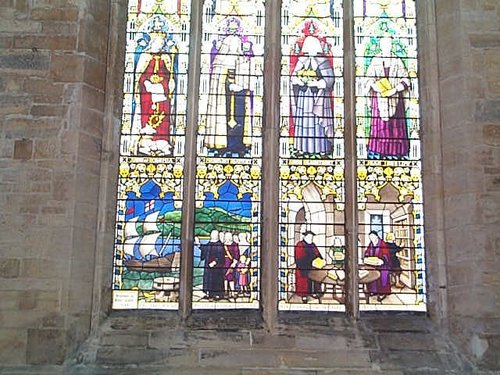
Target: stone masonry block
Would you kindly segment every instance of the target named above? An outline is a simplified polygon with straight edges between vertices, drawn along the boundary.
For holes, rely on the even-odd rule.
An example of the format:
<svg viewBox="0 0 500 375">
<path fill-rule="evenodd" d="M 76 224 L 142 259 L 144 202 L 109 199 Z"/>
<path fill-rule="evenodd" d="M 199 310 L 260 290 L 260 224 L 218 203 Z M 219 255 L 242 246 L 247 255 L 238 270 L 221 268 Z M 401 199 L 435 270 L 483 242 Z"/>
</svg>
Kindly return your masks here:
<svg viewBox="0 0 500 375">
<path fill-rule="evenodd" d="M 76 35 L 78 25 L 76 23 L 62 22 L 55 22 L 50 21 L 42 23 L 42 33 L 45 35 Z"/>
<path fill-rule="evenodd" d="M 278 352 L 265 350 L 239 350 L 234 348 L 225 350 L 212 347 L 213 348 L 201 349 L 199 352 L 199 363 L 204 366 L 216 366 L 224 368 L 228 368 L 237 366 L 240 364 L 244 363 L 248 366 L 256 366 L 275 367 L 280 363 L 278 359 Z"/>
<path fill-rule="evenodd" d="M 20 271 L 20 260 L 18 259 L 6 258 L 0 258 L 0 277 L 3 278 L 15 278 L 19 277 Z"/>
<path fill-rule="evenodd" d="M 22 299 L 22 292 L 14 291 L 10 291 L 6 290 L 8 291 L 0 291 L 0 298 L 1 304 L 0 309 L 6 311 L 10 310 L 10 311 L 18 309 L 21 301 Z"/>
<path fill-rule="evenodd" d="M 98 61 L 105 62 L 108 40 L 107 36 L 108 32 L 107 22 L 100 23 L 92 17 L 87 17 L 83 22 L 82 26 L 80 29 L 78 50 L 85 53 Z M 101 37 L 96 37 L 98 35 Z"/>
<path fill-rule="evenodd" d="M 16 140 L 14 143 L 14 153 L 13 158 L 17 160 L 28 160 L 32 158 L 33 150 L 33 141 L 29 139 L 23 139 L 21 140 Z"/>
<path fill-rule="evenodd" d="M 333 368 L 340 369 L 344 368 L 355 369 L 371 368 L 371 365 L 369 355 L 369 351 L 365 350 L 356 350 L 347 348 L 339 350 L 329 350 L 329 348 L 318 348 L 317 350 L 299 351 L 295 350 L 289 351 L 285 351 L 279 354 L 280 362 L 289 367 L 316 368 Z"/>
<path fill-rule="evenodd" d="M 55 172 L 53 178 L 53 184 L 52 199 L 63 202 L 67 200 L 72 198 L 74 195 L 73 187 L 74 183 L 74 176 L 69 172 Z"/>
<path fill-rule="evenodd" d="M 301 336 L 300 335 L 296 337 L 296 348 L 301 349 L 308 350 L 312 350 L 316 348 L 327 348 L 333 351 L 341 349 L 349 348 L 348 339 L 346 335 L 334 335 L 330 336 L 326 335 L 317 335 L 309 336 L 311 335 Z"/>
<path fill-rule="evenodd" d="M 378 334 L 378 339 L 381 350 L 430 350 L 435 351 L 437 347 L 442 347 L 442 351 L 447 348 L 442 345 L 436 345 L 435 338 L 433 333 L 419 333 L 413 332 L 409 333 L 399 332 L 391 332 L 391 333 Z"/>
<path fill-rule="evenodd" d="M 8 49 L 12 48 L 14 42 L 14 38 L 10 36 L 0 36 L 0 48 L 4 49 Z"/>
<path fill-rule="evenodd" d="M 481 210 L 481 216 L 482 222 L 489 224 L 500 223 L 500 219 L 498 214 L 500 211 L 500 200 L 498 194 L 491 192 L 487 194 L 483 194 L 478 197 L 478 205 Z"/>
<path fill-rule="evenodd" d="M 262 333 L 252 332 L 252 346 L 257 349 L 270 348 L 278 348 L 282 349 L 289 348 L 295 348 L 297 338 L 293 335 L 279 334 L 281 335 L 273 335 Z"/>
<path fill-rule="evenodd" d="M 25 350 L 27 339 L 25 330 L 21 329 L 10 329 L 0 328 L 0 364 L 6 365 L 9 364 L 9 365 L 24 364 L 26 360 L 26 350 Z"/>
<path fill-rule="evenodd" d="M 481 100 L 476 103 L 475 113 L 475 117 L 476 121 L 481 122 L 496 123 L 500 123 L 500 100 Z"/>
<path fill-rule="evenodd" d="M 27 362 L 32 365 L 51 364 L 61 364 L 64 362 L 66 349 L 66 331 L 59 329 L 28 329 L 27 350 Z"/>
<path fill-rule="evenodd" d="M 35 308 L 36 306 L 36 292 L 34 291 L 26 291 L 24 292 L 20 292 L 19 299 L 19 310 L 31 310 Z"/>
<path fill-rule="evenodd" d="M 80 125 L 82 130 L 92 136 L 102 138 L 103 134 L 104 120 L 104 113 L 94 110 L 86 108 L 81 108 L 81 121 Z"/>
<path fill-rule="evenodd" d="M 407 316 L 399 316 L 395 315 L 391 316 L 391 319 L 382 316 L 378 317 L 368 317 L 363 320 L 363 324 L 369 332 L 371 331 L 375 333 L 390 333 L 394 332 L 413 333 L 420 333 L 425 334 L 430 332 L 431 328 L 427 319 L 424 315 L 419 314 L 411 317 L 411 319 Z"/>
<path fill-rule="evenodd" d="M 5 73 L 0 76 L 0 92 L 3 92 L 4 94 L 15 95 L 19 96 L 20 95 L 26 94 L 24 90 L 24 84 L 27 80 L 26 76 L 22 74 L 15 73 L 13 74 L 9 74 Z"/>
<path fill-rule="evenodd" d="M 28 114 L 30 109 L 31 104 L 31 100 L 28 96 L 24 95 L 0 95 L 0 115 L 24 114 Z"/>
<path fill-rule="evenodd" d="M 39 21 L 55 21 L 76 22 L 78 19 L 78 8 L 74 7 L 63 7 L 59 8 L 51 7 L 45 8 L 36 8 L 32 10 L 31 15 L 31 19 Z"/>
<path fill-rule="evenodd" d="M 44 137 L 48 138 L 52 137 L 56 137 L 62 125 L 60 120 L 55 118 L 28 118 L 24 117 L 20 118 L 17 117 L 7 118 L 4 127 L 4 134 L 7 139 L 23 138 L 34 137 L 32 138 L 40 137 Z"/>
<path fill-rule="evenodd" d="M 498 147 L 500 146 L 500 123 L 498 124 L 492 124 L 484 125 L 483 128 L 483 133 L 482 131 L 484 141 L 486 145 Z"/>
<path fill-rule="evenodd" d="M 7 54 L 3 52 L 0 56 L 0 69 L 14 70 L 21 71 L 30 71 L 30 73 L 35 74 L 40 71 L 46 71 L 49 66 L 50 57 L 48 52 L 43 52 L 27 51 L 25 52 L 12 52 Z"/>
<path fill-rule="evenodd" d="M 96 161 L 100 161 L 101 152 L 102 146 L 102 138 L 89 135 L 81 131 L 79 139 L 79 144 L 78 146 L 80 154 L 83 158 Z"/>
<path fill-rule="evenodd" d="M 486 191 L 491 192 L 500 191 L 500 174 L 496 174 L 498 175 L 488 176 L 486 176 L 485 183 L 485 185 Z"/>
<path fill-rule="evenodd" d="M 52 36 L 42 35 L 40 36 L 23 36 L 17 37 L 14 41 L 14 47 L 17 49 L 32 49 L 33 51 L 40 50 L 61 51 L 59 50 L 67 51 L 71 51 L 75 49 L 77 41 L 75 36 L 60 36 L 62 35 Z"/>
<path fill-rule="evenodd" d="M 250 332 L 246 331 L 220 330 L 208 330 L 206 331 L 201 330 L 197 331 L 187 331 L 183 334 L 188 343 L 192 343 L 202 347 L 207 346 L 214 342 L 219 342 L 221 347 L 232 346 L 242 348 L 250 348 L 251 341 Z"/>
<path fill-rule="evenodd" d="M 101 340 L 101 344 L 104 346 L 130 347 L 141 347 L 145 348 L 148 344 L 148 332 L 142 332 L 130 333 L 124 332 L 126 333 L 115 333 L 104 335 Z"/>
<path fill-rule="evenodd" d="M 3 19 L 0 25 L 0 33 L 10 33 L 14 34 L 31 33 L 37 33 L 41 30 L 41 26 L 39 22 L 26 22 L 26 20 Z"/>
<path fill-rule="evenodd" d="M 44 77 L 29 77 L 24 80 L 23 90 L 27 93 L 34 95 L 44 95 L 62 98 L 63 90 L 63 85 L 59 84 L 56 84 L 51 80 Z"/>
<path fill-rule="evenodd" d="M 439 369 L 444 365 L 438 353 L 431 351 L 424 351 L 404 350 L 402 351 L 371 351 L 370 356 L 371 360 L 379 366 L 383 371 L 393 369 L 404 369 L 409 368 L 416 369 L 420 368 L 430 372 L 433 369 Z"/>
<path fill-rule="evenodd" d="M 59 148 L 60 150 L 60 141 L 56 139 L 45 139 L 47 140 L 35 139 L 34 159 L 53 159 L 58 157 L 60 153 Z"/>
<path fill-rule="evenodd" d="M 277 369 L 258 367 L 246 367 L 241 370 L 241 375 L 259 374 L 260 375 L 318 375 L 317 369 L 289 369 L 291 368 L 283 369 Z M 335 374 L 339 374 L 336 371 Z"/>
<path fill-rule="evenodd" d="M 34 105 L 31 107 L 30 114 L 36 117 L 61 117 L 66 114 L 67 106 L 56 104 L 57 105 L 45 104 L 40 105 Z"/>
<path fill-rule="evenodd" d="M 158 349 L 142 348 L 137 348 L 133 350 L 123 350 L 123 347 L 101 347 L 97 350 L 96 361 L 97 364 L 109 366 L 124 365 L 138 365 L 143 364 L 151 365 L 163 363 L 165 356 L 164 352 Z"/>
<path fill-rule="evenodd" d="M 499 47 L 492 51 L 487 51 L 484 55 L 484 61 L 486 68 L 487 75 L 490 81 L 497 81 L 500 77 L 500 42 L 499 43 Z M 498 40 L 500 41 L 500 35 Z"/>
<path fill-rule="evenodd" d="M 475 33 L 469 35 L 469 39 L 472 47 L 477 48 L 500 48 L 500 34 L 493 34 L 495 33 L 487 34 L 483 34 Z"/>
<path fill-rule="evenodd" d="M 500 332 L 496 332 L 491 334 L 485 335 L 485 337 L 487 344 L 484 352 L 480 359 L 481 364 L 487 368 L 494 370 L 500 371 L 500 357 L 498 353 L 498 348 L 500 348 Z"/>
<path fill-rule="evenodd" d="M 81 107 L 91 109 L 101 112 L 104 112 L 105 100 L 103 91 L 91 86 L 85 85 L 82 89 Z"/>
<path fill-rule="evenodd" d="M 108 2 L 105 1 L 101 2 L 89 1 L 87 7 L 87 14 L 91 16 L 91 17 L 97 24 L 104 25 L 108 22 L 109 18 L 109 9 Z"/>
<path fill-rule="evenodd" d="M 52 58 L 51 69 L 51 77 L 54 81 L 61 82 L 78 82 L 82 81 L 83 75 L 84 57 L 79 55 L 65 54 L 53 54 Z"/>
<path fill-rule="evenodd" d="M 105 89 L 106 77 L 105 79 L 106 73 L 106 65 L 100 62 L 96 62 L 95 60 L 91 59 L 86 59 L 85 63 L 84 80 L 87 84 L 100 90 L 104 91 Z"/>
<path fill-rule="evenodd" d="M 50 278 L 59 278 L 64 275 L 69 265 L 66 261 L 62 260 L 49 259 L 33 258 L 24 258 L 21 263 L 21 273 L 22 277 L 41 279 Z"/>
</svg>

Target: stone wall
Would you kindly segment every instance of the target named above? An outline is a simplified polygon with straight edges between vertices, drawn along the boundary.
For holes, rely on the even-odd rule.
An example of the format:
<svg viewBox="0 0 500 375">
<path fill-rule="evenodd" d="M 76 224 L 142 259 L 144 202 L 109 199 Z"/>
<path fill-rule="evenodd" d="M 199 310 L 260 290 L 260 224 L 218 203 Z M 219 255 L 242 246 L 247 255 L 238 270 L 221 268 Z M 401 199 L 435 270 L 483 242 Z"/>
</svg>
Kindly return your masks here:
<svg viewBox="0 0 500 375">
<path fill-rule="evenodd" d="M 447 289 L 447 308 L 446 317 L 451 336 L 455 338 L 461 348 L 479 364 L 500 369 L 499 348 L 500 320 L 500 237 L 499 233 L 500 213 L 500 3 L 495 0 L 440 0 L 436 2 L 438 63 L 440 96 L 439 107 L 441 126 L 442 185 L 444 220 L 442 224 L 445 235 L 447 285 L 440 286 Z"/>
<path fill-rule="evenodd" d="M 72 350 L 88 336 L 90 329 L 94 279 L 99 190 L 104 118 L 109 12 L 109 0 L 2 0 L 0 4 L 0 160 L 0 323 L 0 363 L 22 364 L 61 363 Z"/>
</svg>

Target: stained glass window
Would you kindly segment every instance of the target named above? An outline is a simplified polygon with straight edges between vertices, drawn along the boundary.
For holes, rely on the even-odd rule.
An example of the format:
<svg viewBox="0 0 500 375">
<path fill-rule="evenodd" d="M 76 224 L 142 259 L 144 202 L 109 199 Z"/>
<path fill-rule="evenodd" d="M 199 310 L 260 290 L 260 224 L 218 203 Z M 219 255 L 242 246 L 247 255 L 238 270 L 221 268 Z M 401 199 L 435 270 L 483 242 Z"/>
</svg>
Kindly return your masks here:
<svg viewBox="0 0 500 375">
<path fill-rule="evenodd" d="M 262 148 L 264 22 L 264 1 L 247 1 L 241 0 L 215 1 L 209 0 L 204 2 L 202 31 L 203 35 L 201 64 L 196 183 L 195 243 L 193 289 L 193 308 L 257 308 L 260 294 L 259 269 L 261 208 L 260 203 Z"/>
<path fill-rule="evenodd" d="M 277 288 L 276 305 L 263 307 L 285 311 L 353 311 L 354 300 L 345 296 L 359 296 L 359 310 L 425 310 L 425 270 L 416 20 L 415 0 L 281 0 L 280 5 L 262 0 L 129 0 L 128 13 L 113 278 L 113 309 L 176 309 L 188 303 L 194 309 L 256 309 L 261 308 L 263 271 L 274 255 L 276 275 L 265 279 Z M 277 236 L 263 236 L 263 216 L 277 229 Z M 278 176 L 262 175 L 267 162 L 275 164 Z M 281 47 L 280 61 L 265 51 L 278 43 Z M 279 62 L 280 74 L 271 77 L 269 66 Z M 180 276 L 181 251 L 187 275 Z M 275 120 L 269 108 L 279 108 L 279 120 Z M 267 194 L 262 195 L 262 186 L 276 188 Z M 196 34 L 190 35 L 192 17 L 196 26 Z M 354 49 L 343 45 L 354 41 Z M 185 206 L 195 209 L 187 210 L 181 225 Z M 188 235 L 189 245 L 180 241 Z M 279 28 L 279 36 L 269 31 Z M 278 155 L 267 161 L 265 155 Z M 357 264 L 348 263 L 357 256 Z"/>
<path fill-rule="evenodd" d="M 415 0 L 374 1 L 354 0 L 356 73 L 356 98 L 357 166 L 360 245 L 359 249 L 360 269 L 360 310 L 379 310 L 394 309 L 425 310 L 425 269 L 424 254 L 419 104 Z"/>
<path fill-rule="evenodd" d="M 345 257 L 344 201 L 344 165 L 343 50 L 342 1 L 328 2 L 287 0 L 282 2 L 281 26 L 282 30 L 280 162 L 280 207 L 279 230 L 280 235 L 279 262 L 279 309 L 284 310 L 342 310 L 344 301 Z"/>
<path fill-rule="evenodd" d="M 190 7 L 188 1 L 129 0 L 124 86 L 123 114 L 121 130 L 117 217 L 113 280 L 113 308 L 157 308 L 176 309 L 178 301 L 180 253 L 180 227 L 182 208 L 183 169 L 186 119 L 187 71 L 188 66 Z"/>
</svg>

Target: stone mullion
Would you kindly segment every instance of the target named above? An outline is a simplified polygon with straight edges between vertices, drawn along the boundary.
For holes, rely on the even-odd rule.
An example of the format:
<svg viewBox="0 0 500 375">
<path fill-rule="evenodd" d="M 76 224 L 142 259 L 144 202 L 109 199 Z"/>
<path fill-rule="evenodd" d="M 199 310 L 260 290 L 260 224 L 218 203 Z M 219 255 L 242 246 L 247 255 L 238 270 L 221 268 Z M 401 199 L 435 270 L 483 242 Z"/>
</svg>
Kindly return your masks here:
<svg viewBox="0 0 500 375">
<path fill-rule="evenodd" d="M 356 167 L 357 160 L 356 153 L 356 124 L 355 101 L 355 81 L 354 38 L 353 32 L 354 28 L 353 15 L 353 0 L 346 0 L 344 3 L 344 16 L 343 20 L 344 34 L 344 95 L 344 111 L 345 131 L 344 135 L 345 147 L 345 195 L 346 255 L 346 311 L 348 316 L 357 319 L 359 315 L 358 266 L 358 223 Z"/>
<path fill-rule="evenodd" d="M 200 84 L 201 38 L 202 38 L 202 1 L 192 1 L 191 8 L 190 47 L 188 74 L 187 122 L 186 131 L 183 201 L 181 235 L 181 267 L 180 278 L 179 311 L 182 320 L 185 321 L 190 315 L 192 311 L 193 258 L 195 214 L 196 164 L 196 149 L 198 121 L 198 104 L 199 98 L 198 91 Z"/>
<path fill-rule="evenodd" d="M 446 329 L 446 321 L 448 313 L 447 296 L 448 277 L 446 270 L 447 259 L 446 254 L 445 212 L 444 199 L 445 198 L 442 144 L 443 132 L 440 110 L 434 103 L 441 103 L 439 84 L 439 66 L 437 44 L 436 1 L 422 2 L 418 1 L 417 6 L 418 45 L 425 48 L 418 48 L 421 109 L 421 135 L 425 135 L 422 139 L 422 148 L 424 156 L 422 160 L 422 169 L 426 192 L 424 206 L 424 218 L 433 217 L 432 224 L 425 226 L 425 247 L 433 250 L 425 253 L 426 260 L 428 289 L 428 299 L 434 302 L 427 305 L 429 313 L 439 325 Z"/>
<path fill-rule="evenodd" d="M 269 330 L 273 331 L 277 323 L 278 289 L 278 250 L 279 246 L 278 237 L 279 197 L 279 161 L 280 87 L 281 61 L 281 1 L 266 1 L 266 16 L 264 80 L 263 156 L 261 205 L 262 209 L 261 241 L 261 305 L 264 322 Z"/>
</svg>

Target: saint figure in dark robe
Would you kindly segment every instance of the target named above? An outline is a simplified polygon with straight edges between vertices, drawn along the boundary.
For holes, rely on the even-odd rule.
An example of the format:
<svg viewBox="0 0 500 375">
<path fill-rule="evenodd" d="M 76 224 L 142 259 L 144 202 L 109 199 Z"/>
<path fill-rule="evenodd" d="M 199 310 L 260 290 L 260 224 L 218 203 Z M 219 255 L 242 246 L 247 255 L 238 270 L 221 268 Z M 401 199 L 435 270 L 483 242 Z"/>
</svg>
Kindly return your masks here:
<svg viewBox="0 0 500 375">
<path fill-rule="evenodd" d="M 219 234 L 217 230 L 212 230 L 210 241 L 206 244 L 201 245 L 201 260 L 204 260 L 203 290 L 209 298 L 213 298 L 218 299 L 223 298 L 224 294 L 224 245 L 219 239 Z"/>
<path fill-rule="evenodd" d="M 234 152 L 241 156 L 245 155 L 251 144 L 253 100 L 253 94 L 250 88 L 251 66 L 251 60 L 254 55 L 251 42 L 243 32 L 240 19 L 232 16 L 225 20 L 226 26 L 222 31 L 225 35 L 218 40 L 214 41 L 211 53 L 210 80 L 208 97 L 207 118 L 204 141 L 204 145 L 216 155 L 223 156 L 228 152 L 232 154 Z"/>
</svg>

